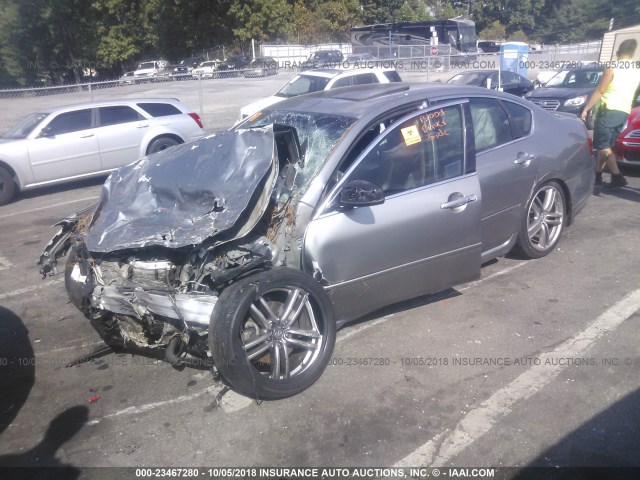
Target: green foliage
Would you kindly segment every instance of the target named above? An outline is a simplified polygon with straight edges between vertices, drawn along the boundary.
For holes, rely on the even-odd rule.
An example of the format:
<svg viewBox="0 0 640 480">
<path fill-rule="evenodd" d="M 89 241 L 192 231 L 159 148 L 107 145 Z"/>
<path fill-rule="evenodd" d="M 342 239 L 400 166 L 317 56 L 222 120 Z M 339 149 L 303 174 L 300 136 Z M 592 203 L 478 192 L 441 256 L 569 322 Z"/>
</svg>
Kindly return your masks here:
<svg viewBox="0 0 640 480">
<path fill-rule="evenodd" d="M 433 18 L 430 14 L 424 2 L 420 0 L 414 0 L 412 1 L 406 0 L 401 7 L 393 17 L 394 21 L 415 21 L 428 20 Z"/>
<path fill-rule="evenodd" d="M 506 28 L 497 20 L 496 20 L 485 28 L 478 34 L 478 38 L 488 40 L 501 40 L 505 38 L 506 34 Z"/>
<path fill-rule="evenodd" d="M 640 2 L 636 0 L 314 0 L 139 0 L 0 0 L 0 84 L 8 86 L 77 81 L 97 67 L 105 77 L 117 76 L 143 58 L 163 58 L 175 60 L 225 46 L 228 52 L 246 45 L 250 40 L 275 42 L 316 43 L 331 41 L 348 41 L 348 30 L 355 25 L 448 18 L 461 16 L 473 19 L 480 37 L 488 39 L 534 40 L 540 43 L 576 42 L 601 38 L 613 17 L 615 29 L 640 24 Z"/>
<path fill-rule="evenodd" d="M 234 24 L 233 33 L 236 38 L 241 41 L 249 41 L 253 39 L 257 41 L 264 41 L 268 40 L 273 41 L 280 40 L 286 37 L 286 33 L 291 22 L 292 8 L 285 0 L 234 0 L 229 10 L 229 15 Z"/>
</svg>

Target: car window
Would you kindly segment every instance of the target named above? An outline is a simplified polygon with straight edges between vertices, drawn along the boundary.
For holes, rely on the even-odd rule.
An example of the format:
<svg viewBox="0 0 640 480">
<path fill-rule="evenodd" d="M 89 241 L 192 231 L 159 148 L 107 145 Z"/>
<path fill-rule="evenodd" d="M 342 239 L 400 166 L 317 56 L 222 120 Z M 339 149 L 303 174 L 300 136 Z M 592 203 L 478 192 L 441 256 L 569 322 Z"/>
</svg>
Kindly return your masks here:
<svg viewBox="0 0 640 480">
<path fill-rule="evenodd" d="M 336 80 L 332 87 L 333 88 L 337 88 L 351 86 L 353 78 L 351 76 L 347 77 L 346 77 Z"/>
<path fill-rule="evenodd" d="M 80 131 L 92 128 L 91 109 L 86 109 L 64 113 L 57 116 L 48 124 L 47 130 L 50 135 L 57 135 Z"/>
<path fill-rule="evenodd" d="M 508 118 L 506 113 L 496 99 L 482 98 L 472 98 L 469 103 L 473 124 L 476 151 L 479 152 L 511 141 L 512 137 Z"/>
<path fill-rule="evenodd" d="M 505 71 L 501 73 L 502 77 L 502 79 L 501 79 L 503 83 L 519 83 L 519 79 L 518 75 L 512 72 L 508 71 Z"/>
<path fill-rule="evenodd" d="M 502 104 L 508 114 L 512 133 L 514 139 L 522 138 L 531 132 L 532 122 L 532 116 L 531 111 L 527 108 L 515 103 L 507 101 L 503 101 Z"/>
<path fill-rule="evenodd" d="M 126 106 L 113 106 L 109 107 L 103 107 L 99 108 L 100 126 L 106 126 L 119 124 L 133 122 L 143 119 L 143 117 L 136 111 L 130 107 Z"/>
<path fill-rule="evenodd" d="M 384 76 L 388 79 L 389 82 L 400 82 L 402 81 L 400 76 L 397 71 L 393 70 L 394 71 L 387 71 L 383 72 Z"/>
<path fill-rule="evenodd" d="M 136 105 L 153 117 L 157 117 L 173 115 L 180 114 L 182 113 L 178 108 L 173 105 L 165 103 L 139 103 Z"/>
<path fill-rule="evenodd" d="M 1 138 L 18 139 L 22 139 L 27 137 L 40 123 L 43 120 L 50 114 L 47 113 L 33 113 L 23 120 L 17 125 L 5 134 L 0 137 Z"/>
<path fill-rule="evenodd" d="M 379 83 L 377 77 L 372 73 L 367 73 L 363 74 L 359 74 L 355 76 L 354 77 L 354 85 L 361 85 L 366 84 Z"/>
<path fill-rule="evenodd" d="M 380 186 L 387 195 L 402 192 L 461 175 L 463 171 L 464 151 L 462 111 L 459 105 L 445 107 L 416 115 L 400 124 L 390 127 L 389 132 L 366 154 L 349 175 L 350 180 L 368 180 Z"/>
</svg>

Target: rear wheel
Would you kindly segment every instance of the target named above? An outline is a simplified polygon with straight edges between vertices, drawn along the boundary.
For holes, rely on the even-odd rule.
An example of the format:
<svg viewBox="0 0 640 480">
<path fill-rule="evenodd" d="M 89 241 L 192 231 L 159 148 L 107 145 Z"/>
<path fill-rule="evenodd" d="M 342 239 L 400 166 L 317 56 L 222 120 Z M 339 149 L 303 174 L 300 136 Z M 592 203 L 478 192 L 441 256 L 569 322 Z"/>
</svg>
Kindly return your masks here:
<svg viewBox="0 0 640 480">
<path fill-rule="evenodd" d="M 0 167 L 0 205 L 4 205 L 10 202 L 14 198 L 17 188 L 12 176 L 6 169 Z"/>
<path fill-rule="evenodd" d="M 317 381 L 327 365 L 335 344 L 336 327 L 330 300 L 321 285 L 307 275 L 297 270 L 283 268 L 262 272 L 237 282 L 222 292 L 211 318 L 209 339 L 211 353 L 215 364 L 222 377 L 231 388 L 246 396 L 269 400 L 285 398 L 301 392 Z"/>
<path fill-rule="evenodd" d="M 177 145 L 181 143 L 176 139 L 172 137 L 160 137 L 153 140 L 149 145 L 147 149 L 147 154 L 153 154 L 165 150 L 170 147 Z"/>
<path fill-rule="evenodd" d="M 566 202 L 563 190 L 559 183 L 551 181 L 538 188 L 528 202 L 525 214 L 522 219 L 516 247 L 521 254 L 528 258 L 540 258 L 551 252 L 559 242 L 566 220 Z"/>
</svg>

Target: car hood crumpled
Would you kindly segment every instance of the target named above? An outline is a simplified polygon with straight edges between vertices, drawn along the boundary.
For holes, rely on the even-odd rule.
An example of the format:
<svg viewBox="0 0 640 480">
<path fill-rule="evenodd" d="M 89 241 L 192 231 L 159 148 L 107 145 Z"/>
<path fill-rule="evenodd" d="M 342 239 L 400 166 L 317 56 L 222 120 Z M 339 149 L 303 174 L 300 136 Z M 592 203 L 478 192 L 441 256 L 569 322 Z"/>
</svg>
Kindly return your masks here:
<svg viewBox="0 0 640 480">
<path fill-rule="evenodd" d="M 103 188 L 100 201 L 91 224 L 83 236 L 89 251 L 105 253 L 120 250 L 156 246 L 178 248 L 202 244 L 207 239 L 227 232 L 237 238 L 247 233 L 255 225 L 266 209 L 277 172 L 276 155 L 273 126 L 263 128 L 240 130 L 215 134 L 194 143 L 176 146 L 119 169 L 110 176 Z"/>
</svg>

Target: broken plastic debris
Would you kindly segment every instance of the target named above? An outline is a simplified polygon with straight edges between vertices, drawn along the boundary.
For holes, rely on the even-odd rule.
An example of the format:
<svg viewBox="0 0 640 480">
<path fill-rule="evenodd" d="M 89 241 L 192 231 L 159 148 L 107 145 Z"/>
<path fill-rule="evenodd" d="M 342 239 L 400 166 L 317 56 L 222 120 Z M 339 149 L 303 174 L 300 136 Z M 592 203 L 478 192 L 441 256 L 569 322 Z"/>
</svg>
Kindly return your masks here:
<svg viewBox="0 0 640 480">
<path fill-rule="evenodd" d="M 97 396 L 93 396 L 88 399 L 89 403 L 94 403 L 100 400 L 101 397 L 96 395 Z"/>
</svg>

